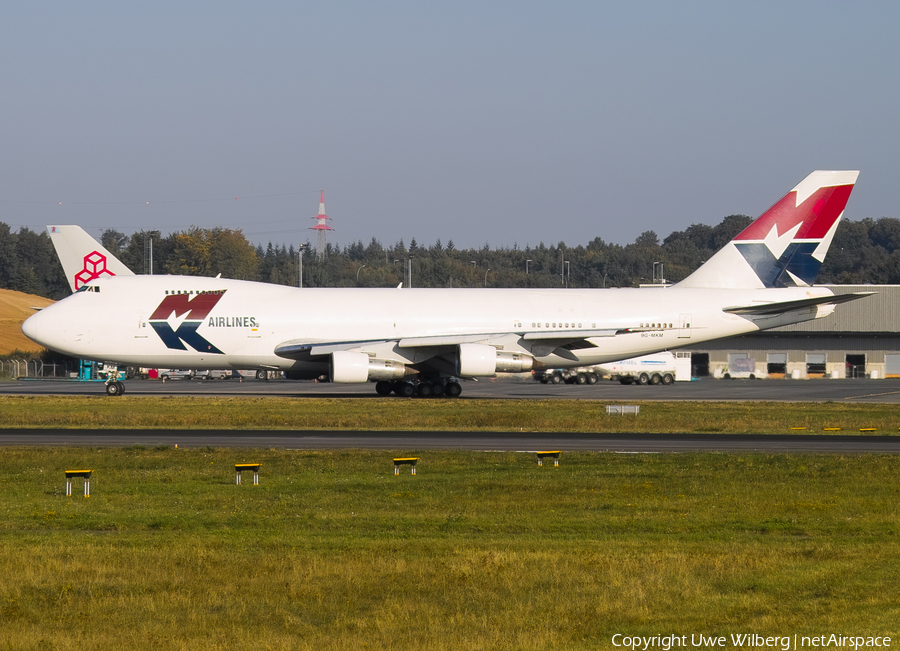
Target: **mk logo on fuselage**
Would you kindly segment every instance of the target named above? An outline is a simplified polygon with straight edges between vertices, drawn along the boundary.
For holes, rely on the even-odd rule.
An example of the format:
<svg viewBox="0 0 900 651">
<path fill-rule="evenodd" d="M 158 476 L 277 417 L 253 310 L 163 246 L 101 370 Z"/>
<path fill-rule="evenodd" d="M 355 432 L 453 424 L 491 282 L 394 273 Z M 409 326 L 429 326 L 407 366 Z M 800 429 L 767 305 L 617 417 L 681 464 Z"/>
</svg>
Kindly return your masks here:
<svg viewBox="0 0 900 651">
<path fill-rule="evenodd" d="M 198 352 L 220 354 L 225 354 L 196 331 L 224 295 L 225 290 L 196 293 L 193 297 L 187 293 L 167 295 L 150 317 L 150 324 L 167 347 L 178 350 L 187 350 L 186 344 Z M 168 320 L 173 313 L 176 318 L 187 315 L 177 329 L 172 328 Z"/>
</svg>

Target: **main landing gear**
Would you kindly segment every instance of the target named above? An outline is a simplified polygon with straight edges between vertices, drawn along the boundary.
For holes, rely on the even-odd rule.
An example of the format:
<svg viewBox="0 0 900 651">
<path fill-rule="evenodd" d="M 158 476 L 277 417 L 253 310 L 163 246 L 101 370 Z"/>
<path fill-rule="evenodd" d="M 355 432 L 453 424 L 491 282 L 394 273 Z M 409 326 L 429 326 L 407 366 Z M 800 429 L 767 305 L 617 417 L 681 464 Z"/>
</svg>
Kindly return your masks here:
<svg viewBox="0 0 900 651">
<path fill-rule="evenodd" d="M 375 387 L 377 395 L 386 396 L 392 393 L 400 397 L 413 398 L 411 397 L 430 398 L 444 397 L 453 398 L 459 397 L 462 392 L 461 386 L 456 379 L 445 380 L 423 381 L 416 383 L 405 381 L 377 381 Z"/>
<path fill-rule="evenodd" d="M 125 386 L 123 382 L 116 380 L 111 380 L 106 382 L 106 393 L 110 396 L 119 396 L 125 393 Z"/>
</svg>

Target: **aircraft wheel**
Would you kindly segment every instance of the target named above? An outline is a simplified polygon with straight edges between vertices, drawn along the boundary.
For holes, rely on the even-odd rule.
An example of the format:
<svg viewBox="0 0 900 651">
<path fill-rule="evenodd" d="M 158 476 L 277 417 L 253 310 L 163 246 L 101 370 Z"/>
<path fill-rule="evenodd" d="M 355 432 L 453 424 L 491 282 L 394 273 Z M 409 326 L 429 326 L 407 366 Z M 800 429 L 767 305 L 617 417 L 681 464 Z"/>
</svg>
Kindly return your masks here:
<svg viewBox="0 0 900 651">
<path fill-rule="evenodd" d="M 458 397 L 462 394 L 462 389 L 460 384 L 456 382 L 451 382 L 446 385 L 445 392 L 445 396 L 452 398 Z"/>
<path fill-rule="evenodd" d="M 263 370 L 258 370 L 255 375 L 257 380 L 268 380 L 268 372 Z"/>
<path fill-rule="evenodd" d="M 430 383 L 425 382 L 419 384 L 416 388 L 416 392 L 419 398 L 430 398 L 433 394 L 433 389 Z"/>
<path fill-rule="evenodd" d="M 123 382 L 119 381 L 115 382 L 119 385 L 119 394 L 121 395 L 125 393 L 125 386 Z"/>
<path fill-rule="evenodd" d="M 400 382 L 393 388 L 394 392 L 397 396 L 402 397 L 410 398 L 416 395 L 417 391 L 415 386 L 410 383 L 406 382 Z"/>
<path fill-rule="evenodd" d="M 106 385 L 106 391 L 109 396 L 119 396 L 122 392 L 122 385 L 118 382 L 111 382 Z"/>
<path fill-rule="evenodd" d="M 668 386 L 673 384 L 675 380 L 673 376 L 668 373 L 663 376 L 662 381 L 663 385 L 664 385 Z"/>
<path fill-rule="evenodd" d="M 645 373 L 641 373 L 638 379 L 638 384 L 643 385 L 647 385 L 650 381 L 650 377 Z"/>
<path fill-rule="evenodd" d="M 662 380 L 661 376 L 657 374 L 653 374 L 650 379 L 650 384 L 655 386 L 660 384 Z"/>
<path fill-rule="evenodd" d="M 560 384 L 562 380 L 562 378 L 557 374 L 553 374 L 550 378 L 549 382 L 552 384 Z"/>
<path fill-rule="evenodd" d="M 597 383 L 599 381 L 599 377 L 596 373 L 591 373 L 587 375 L 587 382 L 589 385 L 593 385 Z"/>
<path fill-rule="evenodd" d="M 392 383 L 385 381 L 378 381 L 375 385 L 375 390 L 378 395 L 385 396 L 390 395 L 393 389 Z"/>
<path fill-rule="evenodd" d="M 587 383 L 588 379 L 586 374 L 584 373 L 578 373 L 575 378 L 575 384 L 579 385 L 583 385 Z"/>
<path fill-rule="evenodd" d="M 439 382 L 435 382 L 432 386 L 432 393 L 434 397 L 442 397 L 445 393 L 445 389 L 443 385 Z"/>
</svg>

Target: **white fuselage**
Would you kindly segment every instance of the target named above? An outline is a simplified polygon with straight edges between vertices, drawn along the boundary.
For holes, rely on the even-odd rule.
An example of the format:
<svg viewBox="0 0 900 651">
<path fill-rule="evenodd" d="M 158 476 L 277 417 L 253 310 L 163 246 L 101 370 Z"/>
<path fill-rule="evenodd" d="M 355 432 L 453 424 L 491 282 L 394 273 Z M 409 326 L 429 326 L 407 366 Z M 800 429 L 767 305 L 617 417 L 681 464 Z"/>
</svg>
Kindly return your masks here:
<svg viewBox="0 0 900 651">
<path fill-rule="evenodd" d="M 644 289 L 382 289 L 296 288 L 237 280 L 179 276 L 110 277 L 94 281 L 91 291 L 80 291 L 37 313 L 22 326 L 26 335 L 51 349 L 79 358 L 146 367 L 209 369 L 265 368 L 287 370 L 312 370 L 323 367 L 322 361 L 300 361 L 277 356 L 274 349 L 285 342 L 323 343 L 360 342 L 354 349 L 381 358 L 415 364 L 436 353 L 435 347 L 397 346 L 403 339 L 471 335 L 471 341 L 489 344 L 501 350 L 532 355 L 539 364 L 555 367 L 575 367 L 612 361 L 812 319 L 831 311 L 833 306 L 805 308 L 774 317 L 740 316 L 723 312 L 727 307 L 831 295 L 825 288 L 747 289 L 648 288 Z M 167 296 L 187 294 L 189 298 L 215 293 L 221 298 L 194 328 L 197 335 L 211 346 L 203 351 L 186 344 L 183 350 L 167 346 L 150 319 Z M 606 330 L 620 333 L 586 339 L 594 347 L 574 347 L 562 356 L 525 339 L 525 333 L 558 333 L 562 339 L 568 330 Z M 190 314 L 164 316 L 164 326 L 176 333 Z"/>
</svg>

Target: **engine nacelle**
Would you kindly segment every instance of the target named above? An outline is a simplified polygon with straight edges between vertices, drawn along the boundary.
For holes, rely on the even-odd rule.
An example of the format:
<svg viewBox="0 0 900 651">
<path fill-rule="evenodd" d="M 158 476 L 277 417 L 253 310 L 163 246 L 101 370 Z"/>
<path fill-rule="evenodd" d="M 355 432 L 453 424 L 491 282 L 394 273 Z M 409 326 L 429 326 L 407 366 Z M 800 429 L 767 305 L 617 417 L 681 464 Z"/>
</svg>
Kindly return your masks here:
<svg viewBox="0 0 900 651">
<path fill-rule="evenodd" d="M 331 382 L 340 383 L 362 383 L 372 380 L 388 380 L 399 379 L 416 372 L 406 367 L 402 362 L 397 361 L 371 358 L 365 353 L 346 351 L 337 351 L 331 354 L 331 362 L 329 375 Z"/>
<path fill-rule="evenodd" d="M 347 351 L 336 351 L 331 354 L 332 359 L 329 373 L 331 382 L 342 383 L 363 383 L 368 381 L 368 374 L 369 356 L 363 353 Z"/>
<path fill-rule="evenodd" d="M 492 346 L 481 344 L 466 344 L 458 344 L 456 374 L 461 377 L 488 376 L 495 375 L 497 368 L 497 349 Z"/>
</svg>

